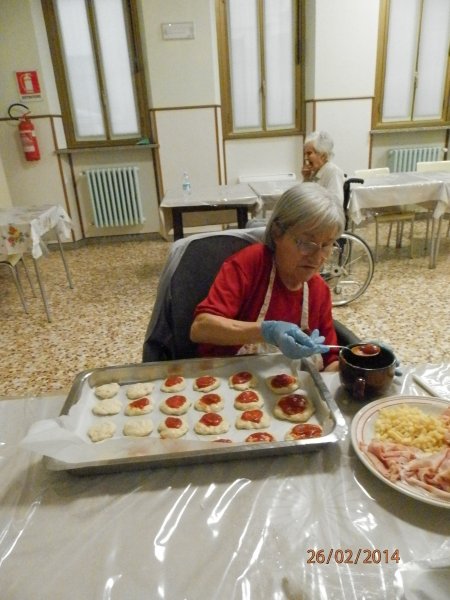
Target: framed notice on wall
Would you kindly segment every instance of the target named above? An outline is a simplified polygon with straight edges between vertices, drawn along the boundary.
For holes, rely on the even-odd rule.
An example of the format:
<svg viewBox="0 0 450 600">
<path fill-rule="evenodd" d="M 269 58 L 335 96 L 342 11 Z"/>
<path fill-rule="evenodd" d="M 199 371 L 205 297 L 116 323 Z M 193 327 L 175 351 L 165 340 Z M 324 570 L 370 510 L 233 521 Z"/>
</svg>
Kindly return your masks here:
<svg viewBox="0 0 450 600">
<path fill-rule="evenodd" d="M 27 100 L 25 101 L 36 100 L 42 100 L 42 96 L 37 71 L 24 71 L 16 72 L 16 79 L 19 93 L 21 100 Z"/>
</svg>

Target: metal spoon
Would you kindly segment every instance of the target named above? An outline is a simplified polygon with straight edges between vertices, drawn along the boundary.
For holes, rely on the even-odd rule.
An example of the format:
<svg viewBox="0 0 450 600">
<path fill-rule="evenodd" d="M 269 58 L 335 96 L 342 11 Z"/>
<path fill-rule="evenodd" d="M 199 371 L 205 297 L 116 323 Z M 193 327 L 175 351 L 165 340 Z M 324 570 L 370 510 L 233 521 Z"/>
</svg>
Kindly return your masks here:
<svg viewBox="0 0 450 600">
<path fill-rule="evenodd" d="M 370 343 L 361 343 L 363 344 L 358 344 L 348 349 L 350 349 L 352 353 L 358 356 L 366 357 L 370 357 L 375 356 L 379 354 L 381 350 L 380 346 Z M 337 349 L 348 348 L 348 346 L 332 345 L 328 345 L 329 348 L 335 348 Z"/>
</svg>

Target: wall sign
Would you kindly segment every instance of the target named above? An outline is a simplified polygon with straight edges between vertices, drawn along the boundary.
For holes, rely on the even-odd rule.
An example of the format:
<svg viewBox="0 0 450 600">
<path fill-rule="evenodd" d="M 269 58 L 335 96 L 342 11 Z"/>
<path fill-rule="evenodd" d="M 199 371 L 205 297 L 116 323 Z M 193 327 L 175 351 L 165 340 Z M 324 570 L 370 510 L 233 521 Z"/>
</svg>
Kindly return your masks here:
<svg viewBox="0 0 450 600">
<path fill-rule="evenodd" d="M 29 101 L 32 100 L 42 100 L 42 98 L 40 86 L 37 71 L 21 71 L 16 73 L 16 79 L 18 87 L 19 94 L 21 99 Z"/>
<path fill-rule="evenodd" d="M 162 36 L 164 40 L 180 40 L 193 39 L 195 38 L 194 31 L 194 22 L 173 22 L 169 23 L 161 23 L 162 32 Z"/>
</svg>

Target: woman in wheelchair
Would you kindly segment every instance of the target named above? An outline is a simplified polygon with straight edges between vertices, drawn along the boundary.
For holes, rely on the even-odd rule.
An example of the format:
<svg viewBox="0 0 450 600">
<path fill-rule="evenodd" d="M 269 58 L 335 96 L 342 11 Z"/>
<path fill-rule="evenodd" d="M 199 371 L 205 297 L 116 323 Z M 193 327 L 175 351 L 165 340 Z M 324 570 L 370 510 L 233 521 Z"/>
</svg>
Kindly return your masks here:
<svg viewBox="0 0 450 600">
<path fill-rule="evenodd" d="M 344 173 L 336 164 L 332 162 L 334 144 L 332 138 L 327 132 L 321 131 L 317 131 L 310 134 L 305 138 L 303 154 L 304 154 L 304 161 L 302 171 L 303 180 L 306 182 L 316 182 L 327 189 L 332 193 L 337 195 L 343 204 L 344 198 L 343 188 L 345 177 Z"/>
<path fill-rule="evenodd" d="M 314 356 L 318 367 L 327 370 L 338 370 L 337 352 L 329 349 L 328 345 L 337 345 L 337 338 L 333 323 L 330 290 L 318 273 L 325 260 L 332 252 L 336 240 L 344 230 L 345 219 L 343 209 L 338 198 L 316 183 L 302 183 L 286 191 L 277 203 L 266 228 L 264 243 L 251 244 L 230 257 L 223 264 L 206 298 L 196 306 L 190 334 L 191 340 L 197 344 L 199 356 L 227 356 L 280 351 L 289 358 L 296 359 Z"/>
</svg>

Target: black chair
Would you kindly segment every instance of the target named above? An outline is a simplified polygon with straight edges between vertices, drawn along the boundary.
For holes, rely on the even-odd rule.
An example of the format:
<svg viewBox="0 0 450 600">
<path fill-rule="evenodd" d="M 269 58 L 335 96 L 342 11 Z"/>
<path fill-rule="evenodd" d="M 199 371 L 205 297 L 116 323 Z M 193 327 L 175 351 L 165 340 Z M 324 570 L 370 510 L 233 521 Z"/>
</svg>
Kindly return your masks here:
<svg viewBox="0 0 450 600">
<path fill-rule="evenodd" d="M 190 329 L 195 308 L 200 301 L 205 298 L 216 275 L 225 259 L 251 243 L 262 241 L 265 228 L 228 230 L 215 233 L 201 234 L 177 240 L 172 247 L 160 279 L 155 303 L 147 330 L 143 350 L 143 362 L 150 362 L 197 357 L 197 347 L 190 339 Z M 361 341 L 352 332 L 338 321 L 334 321 L 340 344 L 345 345 Z"/>
</svg>

